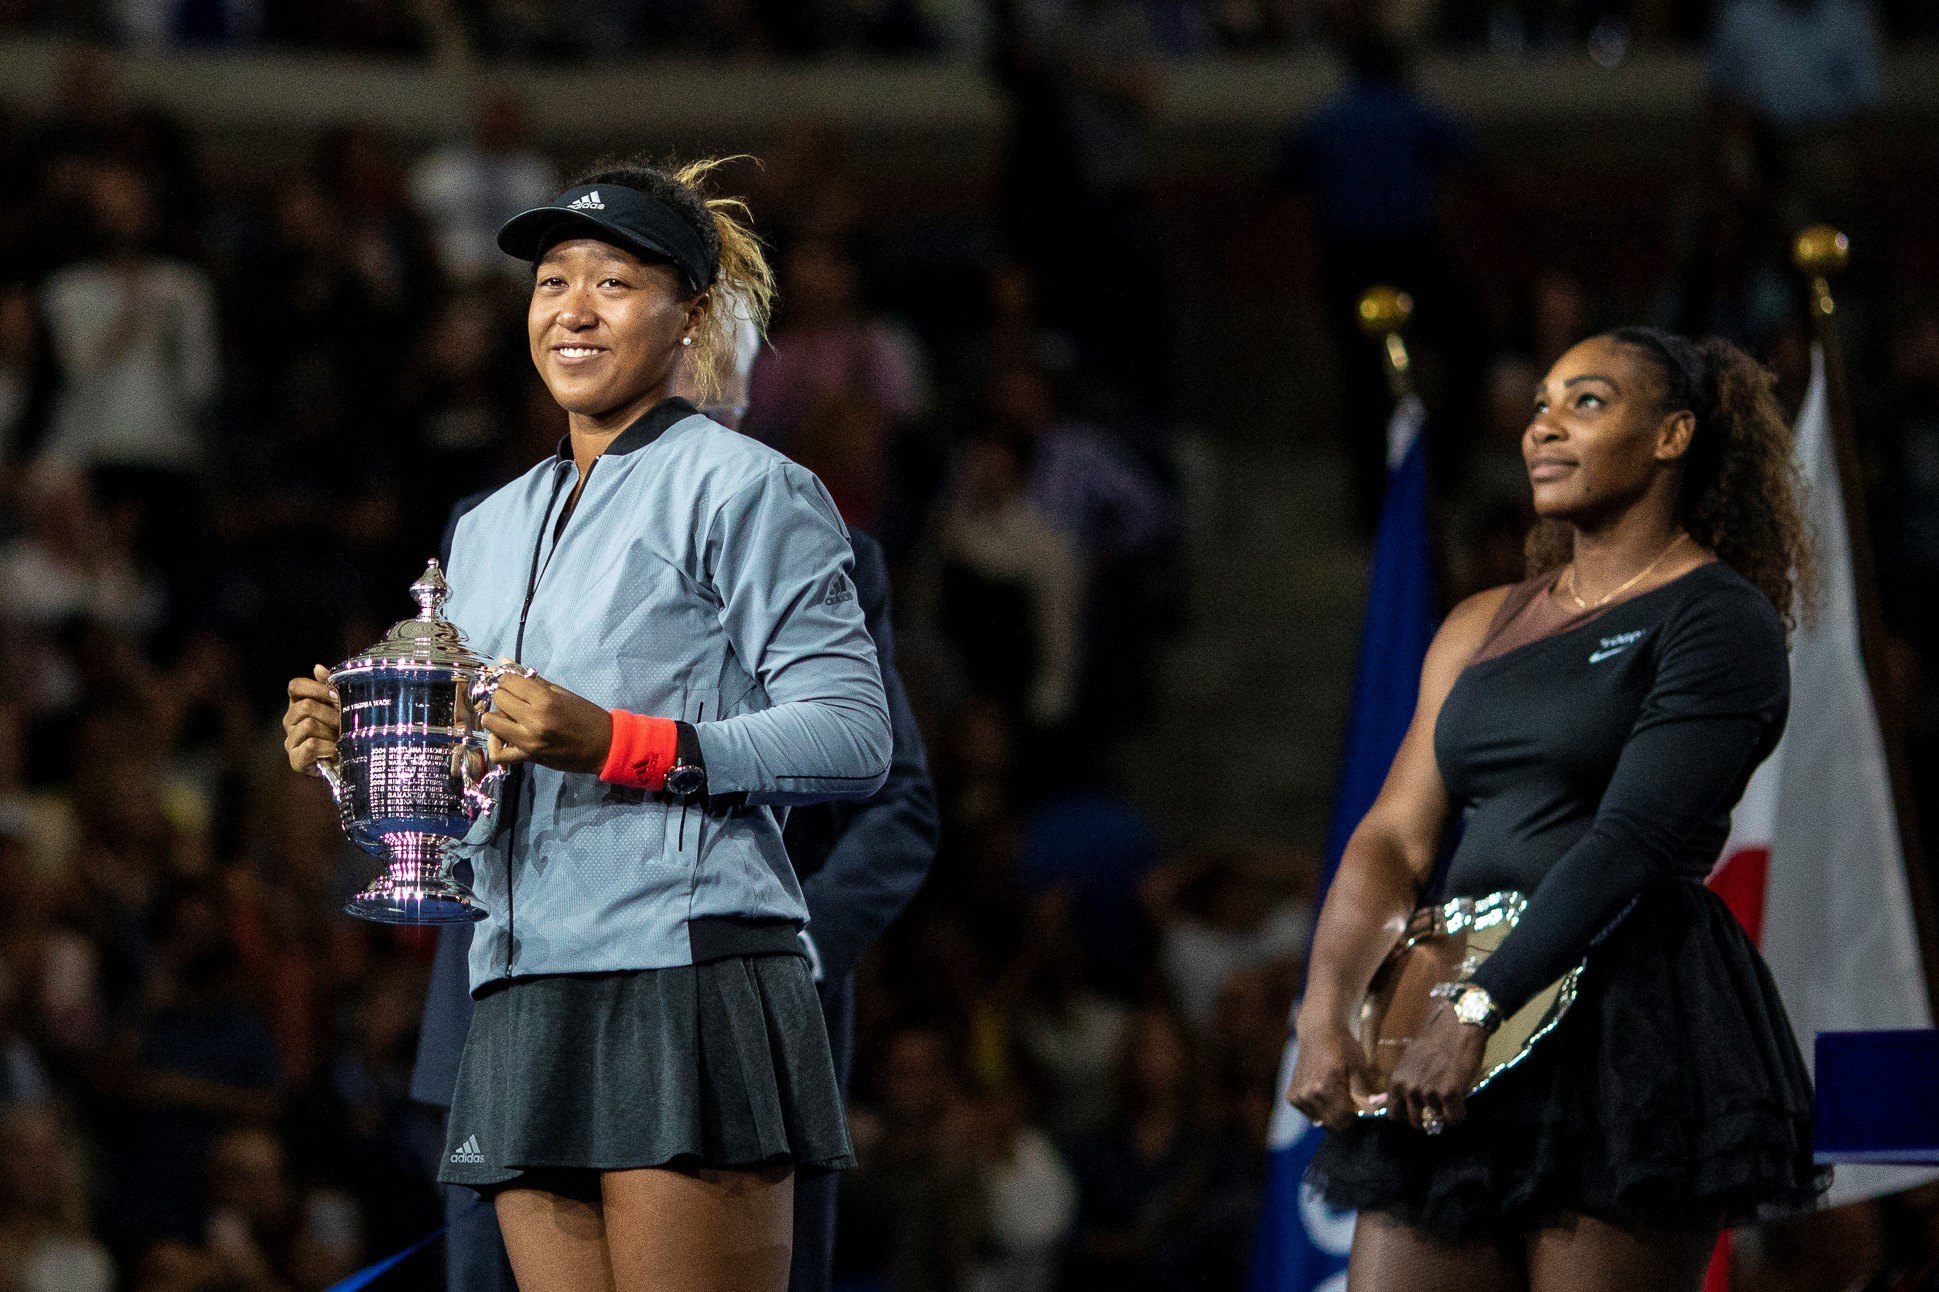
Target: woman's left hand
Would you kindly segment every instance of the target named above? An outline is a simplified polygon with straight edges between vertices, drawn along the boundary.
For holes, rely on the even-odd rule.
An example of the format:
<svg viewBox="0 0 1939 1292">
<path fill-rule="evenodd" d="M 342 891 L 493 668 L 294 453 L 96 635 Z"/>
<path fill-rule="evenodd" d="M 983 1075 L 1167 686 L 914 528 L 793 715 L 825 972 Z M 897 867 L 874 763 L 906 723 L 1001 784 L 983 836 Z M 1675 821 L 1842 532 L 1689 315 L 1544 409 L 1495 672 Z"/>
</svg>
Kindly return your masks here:
<svg viewBox="0 0 1939 1292">
<path fill-rule="evenodd" d="M 1391 1077 L 1389 1085 L 1389 1106 L 1418 1129 L 1455 1124 L 1465 1117 L 1465 1099 L 1479 1073 L 1488 1036 L 1481 1027 L 1458 1022 L 1448 1004 L 1438 1001 Z"/>
<path fill-rule="evenodd" d="M 481 723 L 489 734 L 488 756 L 492 761 L 506 764 L 529 761 L 560 771 L 597 773 L 603 770 L 612 744 L 612 721 L 609 712 L 590 701 L 543 678 L 507 671 L 499 682 L 491 709 L 482 715 Z"/>
</svg>

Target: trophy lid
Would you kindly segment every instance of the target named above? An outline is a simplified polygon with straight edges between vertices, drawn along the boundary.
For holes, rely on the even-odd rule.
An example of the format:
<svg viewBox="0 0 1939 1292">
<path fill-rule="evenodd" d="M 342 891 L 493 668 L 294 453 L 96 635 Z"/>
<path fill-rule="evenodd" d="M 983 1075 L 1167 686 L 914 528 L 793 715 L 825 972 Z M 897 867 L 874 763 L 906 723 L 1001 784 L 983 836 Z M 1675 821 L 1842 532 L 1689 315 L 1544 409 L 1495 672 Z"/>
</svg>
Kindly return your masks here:
<svg viewBox="0 0 1939 1292">
<path fill-rule="evenodd" d="M 462 631 L 441 616 L 441 609 L 451 591 L 435 558 L 409 589 L 420 607 L 418 615 L 395 623 L 381 640 L 339 667 L 343 669 L 380 665 L 442 666 L 475 670 L 487 668 L 489 662 L 468 647 Z"/>
</svg>

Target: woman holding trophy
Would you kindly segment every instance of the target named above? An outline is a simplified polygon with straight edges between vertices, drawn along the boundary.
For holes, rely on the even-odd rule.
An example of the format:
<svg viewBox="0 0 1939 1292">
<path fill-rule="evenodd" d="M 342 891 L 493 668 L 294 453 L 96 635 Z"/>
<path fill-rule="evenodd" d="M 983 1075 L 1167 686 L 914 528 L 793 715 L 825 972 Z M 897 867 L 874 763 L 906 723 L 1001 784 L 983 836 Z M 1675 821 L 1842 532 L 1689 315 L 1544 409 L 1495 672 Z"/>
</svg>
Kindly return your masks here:
<svg viewBox="0 0 1939 1292">
<path fill-rule="evenodd" d="M 492 1197 L 520 1286 L 529 1290 L 782 1289 L 788 1281 L 793 1174 L 851 1164 L 844 1112 L 799 931 L 806 913 L 780 834 L 786 805 L 871 795 L 885 778 L 892 739 L 880 671 L 851 583 L 847 532 L 821 483 L 784 457 L 706 418 L 671 390 L 685 353 L 707 398 L 734 319 L 715 304 L 727 292 L 761 323 L 772 278 L 740 204 L 704 194 L 711 161 L 672 171 L 634 164 L 603 168 L 501 229 L 500 248 L 534 265 L 528 327 L 532 359 L 569 421 L 557 454 L 484 499 L 455 524 L 446 613 L 482 654 L 509 662 L 484 721 L 492 761 L 511 768 L 490 823 L 467 842 L 479 901 L 488 912 L 469 954 L 474 1013 L 451 1113 L 442 1178 Z M 299 771 L 334 758 L 342 714 L 325 672 L 291 682 L 285 746 Z"/>
<path fill-rule="evenodd" d="M 1351 838 L 1321 915 L 1297 1029 L 1300 1047 L 1287 1098 L 1328 1129 L 1309 1178 L 1331 1204 L 1359 1211 L 1347 1283 L 1358 1292 L 1422 1289 L 1698 1289 L 1721 1226 L 1811 1201 L 1824 1185 L 1810 1155 L 1810 1085 L 1772 979 L 1740 925 L 1704 884 L 1750 774 L 1778 742 L 1788 705 L 1787 623 L 1811 569 L 1786 423 L 1757 364 L 1729 343 L 1627 328 L 1577 344 L 1544 376 L 1522 444 L 1540 524 L 1529 540 L 1530 580 L 1470 597 L 1442 625 L 1424 664 L 1417 713 L 1377 801 Z M 1464 829 L 1446 870 L 1445 895 L 1471 913 L 1513 905 L 1520 915 L 1487 955 L 1447 960 L 1410 1036 L 1368 1045 L 1369 985 L 1416 950 L 1400 940 L 1434 871 L 1444 831 L 1458 812 Z M 1546 992 L 1566 1009 L 1477 1091 L 1493 1032 Z"/>
</svg>

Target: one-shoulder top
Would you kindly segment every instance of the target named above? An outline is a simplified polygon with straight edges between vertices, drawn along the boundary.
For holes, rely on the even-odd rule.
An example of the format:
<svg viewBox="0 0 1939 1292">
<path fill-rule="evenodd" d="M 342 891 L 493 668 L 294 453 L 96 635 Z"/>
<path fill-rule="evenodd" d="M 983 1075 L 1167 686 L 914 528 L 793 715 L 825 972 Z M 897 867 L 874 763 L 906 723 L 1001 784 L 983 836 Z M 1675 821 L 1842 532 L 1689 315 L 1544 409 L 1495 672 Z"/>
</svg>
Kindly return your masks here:
<svg viewBox="0 0 1939 1292">
<path fill-rule="evenodd" d="M 1699 882 L 1707 876 L 1728 836 L 1730 814 L 1752 772 L 1779 742 L 1789 706 L 1789 668 L 1784 626 L 1770 602 L 1734 569 L 1709 563 L 1578 624 L 1469 665 L 1452 685 L 1437 718 L 1434 749 L 1444 784 L 1465 822 L 1446 877 L 1447 896 L 1476 896 L 1503 889 L 1520 889 L 1531 898 L 1521 923 L 1473 976 L 1507 1014 L 1574 965 L 1652 879 L 1666 875 Z"/>
</svg>

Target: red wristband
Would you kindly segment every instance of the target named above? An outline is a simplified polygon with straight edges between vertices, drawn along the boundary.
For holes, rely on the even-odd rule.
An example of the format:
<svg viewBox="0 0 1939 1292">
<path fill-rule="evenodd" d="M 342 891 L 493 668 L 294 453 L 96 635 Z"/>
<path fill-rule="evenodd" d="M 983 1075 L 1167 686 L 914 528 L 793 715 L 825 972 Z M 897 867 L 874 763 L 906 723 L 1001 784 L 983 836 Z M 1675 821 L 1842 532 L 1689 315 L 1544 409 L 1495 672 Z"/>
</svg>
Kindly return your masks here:
<svg viewBox="0 0 1939 1292">
<path fill-rule="evenodd" d="M 612 723 L 612 743 L 599 779 L 605 782 L 656 791 L 663 790 L 666 776 L 677 758 L 678 728 L 674 720 L 615 709 L 610 711 Z"/>
</svg>

